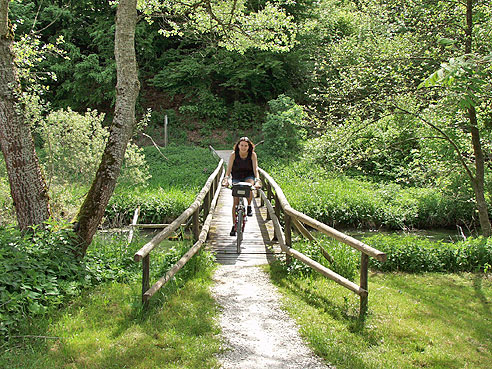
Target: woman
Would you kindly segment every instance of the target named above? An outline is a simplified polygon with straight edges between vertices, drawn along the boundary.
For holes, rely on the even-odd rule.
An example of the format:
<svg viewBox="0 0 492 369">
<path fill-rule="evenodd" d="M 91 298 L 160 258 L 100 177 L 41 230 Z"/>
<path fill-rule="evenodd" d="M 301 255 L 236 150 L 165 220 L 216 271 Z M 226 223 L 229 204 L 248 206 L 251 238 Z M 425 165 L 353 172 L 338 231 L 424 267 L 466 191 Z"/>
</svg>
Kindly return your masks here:
<svg viewBox="0 0 492 369">
<path fill-rule="evenodd" d="M 248 137 L 241 137 L 234 147 L 234 150 L 231 154 L 227 168 L 226 174 L 221 185 L 228 186 L 231 173 L 232 173 L 232 183 L 247 182 L 258 188 L 262 186 L 259 178 L 257 160 L 257 156 L 254 150 L 254 145 Z M 252 216 L 252 209 L 251 205 L 252 199 L 252 192 L 248 199 L 247 216 Z M 234 204 L 232 210 L 233 223 L 235 218 L 235 210 L 240 198 L 234 197 Z M 229 235 L 235 236 L 236 232 L 234 224 Z"/>
</svg>

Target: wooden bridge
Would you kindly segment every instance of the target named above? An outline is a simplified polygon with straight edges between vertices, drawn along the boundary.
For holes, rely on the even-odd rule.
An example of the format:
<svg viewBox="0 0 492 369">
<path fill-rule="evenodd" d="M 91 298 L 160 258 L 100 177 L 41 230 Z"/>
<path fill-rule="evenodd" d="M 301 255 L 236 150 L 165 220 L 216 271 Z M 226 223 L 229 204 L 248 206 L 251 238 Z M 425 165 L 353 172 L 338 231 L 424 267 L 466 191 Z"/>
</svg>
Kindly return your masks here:
<svg viewBox="0 0 492 369">
<path fill-rule="evenodd" d="M 220 193 L 209 233 L 208 247 L 207 248 L 215 253 L 217 262 L 229 265 L 259 265 L 266 264 L 272 261 L 274 257 L 280 257 L 282 254 L 278 241 L 274 241 L 274 228 L 272 222 L 268 220 L 267 211 L 266 207 L 262 206 L 258 198 L 254 196 L 252 202 L 253 216 L 247 218 L 243 240 L 241 244 L 241 254 L 237 254 L 236 242 L 236 238 L 229 235 L 232 225 L 232 215 L 233 197 L 230 189 L 222 188 Z M 216 151 L 218 156 L 226 162 L 228 161 L 231 150 Z"/>
<path fill-rule="evenodd" d="M 219 164 L 191 205 L 179 217 L 139 250 L 133 257 L 136 262 L 142 261 L 142 300 L 144 304 L 190 260 L 204 245 L 215 254 L 219 263 L 231 265 L 258 265 L 265 264 L 278 257 L 285 257 L 289 261 L 292 256 L 318 272 L 360 296 L 361 303 L 360 314 L 364 315 L 367 309 L 368 287 L 368 266 L 369 256 L 381 261 L 387 259 L 385 254 L 306 215 L 291 208 L 280 187 L 263 169 L 259 169 L 265 192 L 258 189 L 259 197 L 253 198 L 253 216 L 248 218 L 241 247 L 241 254 L 237 253 L 236 238 L 229 235 L 232 224 L 232 207 L 233 199 L 230 190 L 221 186 L 221 182 L 224 176 L 224 164 L 228 159 L 231 151 L 216 151 L 211 148 L 213 154 L 219 158 Z M 291 233 L 293 228 L 306 238 L 314 239 L 308 228 L 313 228 L 361 251 L 360 286 L 348 280 L 296 250 L 292 245 Z M 161 278 L 151 286 L 149 278 L 150 252 L 188 220 L 191 221 L 195 243 L 185 255 Z M 326 258 L 330 258 L 327 252 L 321 249 Z"/>
</svg>

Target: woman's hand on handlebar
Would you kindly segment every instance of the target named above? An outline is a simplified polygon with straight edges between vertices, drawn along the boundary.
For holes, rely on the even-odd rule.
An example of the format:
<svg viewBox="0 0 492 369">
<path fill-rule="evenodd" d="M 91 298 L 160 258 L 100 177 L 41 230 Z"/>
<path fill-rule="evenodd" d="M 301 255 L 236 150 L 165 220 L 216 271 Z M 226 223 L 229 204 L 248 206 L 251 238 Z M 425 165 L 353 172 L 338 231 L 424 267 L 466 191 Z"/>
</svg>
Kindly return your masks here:
<svg viewBox="0 0 492 369">
<path fill-rule="evenodd" d="M 229 181 L 229 177 L 224 177 L 222 181 L 222 186 L 224 187 L 228 187 L 230 186 Z"/>
</svg>

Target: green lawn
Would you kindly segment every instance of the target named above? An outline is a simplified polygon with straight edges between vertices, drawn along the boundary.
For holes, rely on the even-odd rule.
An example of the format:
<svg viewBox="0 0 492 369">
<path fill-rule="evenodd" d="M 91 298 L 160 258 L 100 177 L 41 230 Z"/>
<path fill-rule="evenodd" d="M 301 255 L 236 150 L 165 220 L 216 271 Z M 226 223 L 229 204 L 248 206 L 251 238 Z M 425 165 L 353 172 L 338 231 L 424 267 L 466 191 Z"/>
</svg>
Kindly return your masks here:
<svg viewBox="0 0 492 369">
<path fill-rule="evenodd" d="M 31 337 L 13 338 L 8 347 L 0 357 L 0 368 L 141 368 L 210 368 L 217 367 L 215 355 L 220 349 L 219 328 L 214 318 L 217 313 L 217 307 L 208 290 L 211 281 L 209 272 L 198 275 L 189 280 L 179 289 L 172 285 L 165 288 L 152 299 L 148 310 L 142 310 L 140 302 L 141 287 L 138 283 L 130 284 L 114 283 L 104 284 L 78 298 L 60 312 L 51 317 L 46 317 L 34 323 L 30 330 L 32 335 L 51 337 L 47 338 Z"/>
<path fill-rule="evenodd" d="M 301 331 L 317 354 L 338 368 L 489 368 L 492 361 L 492 276 L 481 274 L 413 274 L 371 273 L 369 280 L 369 313 L 364 323 L 358 320 L 358 297 L 323 277 L 309 277 L 303 278 L 287 276 L 273 265 L 270 269 L 272 278 L 284 296 L 284 306 L 301 326 Z"/>
</svg>

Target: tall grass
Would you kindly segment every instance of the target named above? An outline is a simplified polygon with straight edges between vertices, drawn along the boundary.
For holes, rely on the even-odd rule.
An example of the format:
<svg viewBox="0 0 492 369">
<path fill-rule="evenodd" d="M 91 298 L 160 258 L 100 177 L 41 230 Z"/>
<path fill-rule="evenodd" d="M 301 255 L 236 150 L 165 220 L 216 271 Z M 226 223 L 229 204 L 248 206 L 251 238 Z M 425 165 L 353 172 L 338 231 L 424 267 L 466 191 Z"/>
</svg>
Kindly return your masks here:
<svg viewBox="0 0 492 369">
<path fill-rule="evenodd" d="M 177 217 L 191 204 L 211 173 L 215 170 L 218 163 L 213 157 L 208 149 L 190 146 L 169 145 L 168 147 L 160 148 L 160 152 L 153 146 L 144 148 L 144 154 L 150 170 L 151 177 L 146 186 L 133 187 L 129 186 L 118 186 L 106 209 L 106 215 L 108 223 L 115 225 L 130 223 L 134 211 L 137 206 L 141 208 L 139 220 L 143 223 L 165 223 Z"/>
<path fill-rule="evenodd" d="M 445 194 L 435 188 L 404 188 L 396 184 L 388 184 L 376 183 L 363 179 L 350 178 L 341 174 L 326 171 L 317 165 L 304 160 L 290 162 L 289 164 L 267 162 L 265 168 L 275 179 L 282 188 L 292 207 L 334 227 L 385 228 L 392 229 L 454 227 L 458 224 L 469 224 L 474 213 L 473 204 Z"/>
</svg>

